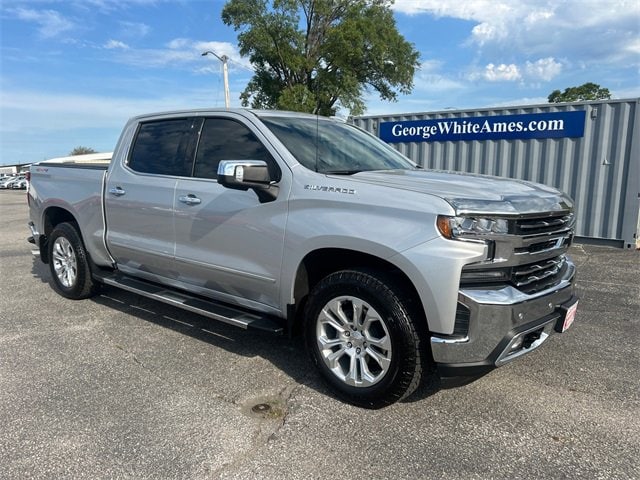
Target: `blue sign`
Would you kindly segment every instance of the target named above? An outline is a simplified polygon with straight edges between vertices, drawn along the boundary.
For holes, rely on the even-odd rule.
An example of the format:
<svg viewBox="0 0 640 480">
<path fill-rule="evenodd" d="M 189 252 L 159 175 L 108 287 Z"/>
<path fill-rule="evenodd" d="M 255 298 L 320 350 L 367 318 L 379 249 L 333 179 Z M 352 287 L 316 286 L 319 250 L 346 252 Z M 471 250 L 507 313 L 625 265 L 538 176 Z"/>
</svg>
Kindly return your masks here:
<svg viewBox="0 0 640 480">
<path fill-rule="evenodd" d="M 381 122 L 379 132 L 380 138 L 387 143 L 449 141 L 519 139 L 579 137 L 584 136 L 585 116 L 585 111 L 570 111 L 529 114 L 452 118 L 407 121 Z"/>
</svg>

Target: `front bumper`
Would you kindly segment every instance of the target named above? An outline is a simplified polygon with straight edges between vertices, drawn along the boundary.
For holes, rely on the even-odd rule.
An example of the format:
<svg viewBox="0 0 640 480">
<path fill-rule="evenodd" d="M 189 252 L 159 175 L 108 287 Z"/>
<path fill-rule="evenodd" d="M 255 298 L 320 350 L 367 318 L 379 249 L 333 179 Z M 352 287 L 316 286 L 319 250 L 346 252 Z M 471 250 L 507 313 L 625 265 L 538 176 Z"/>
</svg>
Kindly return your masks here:
<svg viewBox="0 0 640 480">
<path fill-rule="evenodd" d="M 575 302 L 573 282 L 576 267 L 567 258 L 567 267 L 563 276 L 555 286 L 546 290 L 530 295 L 524 293 L 511 286 L 507 286 L 497 289 L 460 289 L 457 301 L 470 311 L 468 332 L 466 336 L 431 336 L 431 347 L 434 359 L 442 376 L 462 376 L 482 374 L 534 350 L 543 344 L 554 332 L 554 328 L 559 319 L 563 317 L 567 307 Z"/>
</svg>

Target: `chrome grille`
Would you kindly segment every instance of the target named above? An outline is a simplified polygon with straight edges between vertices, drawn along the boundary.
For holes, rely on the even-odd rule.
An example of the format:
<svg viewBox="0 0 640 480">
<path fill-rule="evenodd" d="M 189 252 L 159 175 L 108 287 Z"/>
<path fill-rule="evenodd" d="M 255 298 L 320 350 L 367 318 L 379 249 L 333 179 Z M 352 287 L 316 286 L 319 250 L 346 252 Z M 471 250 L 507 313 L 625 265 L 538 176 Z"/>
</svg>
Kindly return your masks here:
<svg viewBox="0 0 640 480">
<path fill-rule="evenodd" d="M 460 280 L 460 288 L 493 288 L 510 285 L 525 294 L 531 295 L 559 285 L 571 266 L 565 255 L 573 240 L 573 228 L 575 221 L 573 213 L 549 213 L 534 217 L 511 219 L 509 223 L 509 235 L 494 234 L 486 237 L 489 249 L 489 260 L 465 266 L 462 270 Z"/>
<path fill-rule="evenodd" d="M 548 288 L 558 281 L 566 267 L 566 259 L 563 254 L 562 256 L 557 257 L 533 263 L 517 266 L 512 268 L 512 283 L 519 289 L 527 293 L 533 293 Z"/>
<path fill-rule="evenodd" d="M 559 232 L 572 229 L 574 222 L 574 215 L 572 214 L 530 219 L 520 219 L 515 222 L 515 233 L 518 235 L 534 235 L 546 233 Z"/>
</svg>

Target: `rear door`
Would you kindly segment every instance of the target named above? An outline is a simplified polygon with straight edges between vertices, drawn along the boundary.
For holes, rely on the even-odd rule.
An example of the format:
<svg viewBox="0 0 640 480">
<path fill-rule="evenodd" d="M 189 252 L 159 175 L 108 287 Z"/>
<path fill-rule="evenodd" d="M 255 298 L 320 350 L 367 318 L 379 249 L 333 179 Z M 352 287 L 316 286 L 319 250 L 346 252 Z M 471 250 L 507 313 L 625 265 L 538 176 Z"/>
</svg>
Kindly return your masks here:
<svg viewBox="0 0 640 480">
<path fill-rule="evenodd" d="M 175 199 L 176 265 L 180 281 L 188 284 L 190 289 L 212 297 L 255 308 L 279 307 L 278 287 L 283 254 L 285 225 L 287 209 L 287 192 L 284 186 L 289 181 L 281 181 L 283 172 L 274 158 L 276 152 L 254 126 L 230 114 L 205 119 L 200 136 L 192 179 L 181 178 L 177 181 Z M 280 186 L 278 197 L 272 201 L 261 202 L 254 191 L 231 190 L 218 184 L 216 179 L 218 163 L 222 160 L 262 160 L 267 162 L 272 177 Z"/>
<path fill-rule="evenodd" d="M 123 163 L 113 170 L 107 181 L 105 199 L 108 245 L 121 270 L 134 275 L 152 279 L 175 278 L 174 257 L 175 253 L 174 198 L 175 189 L 178 178 L 190 176 L 193 164 L 193 153 L 201 120 L 187 117 L 157 120 L 141 123 L 134 139 L 131 150 Z"/>
</svg>

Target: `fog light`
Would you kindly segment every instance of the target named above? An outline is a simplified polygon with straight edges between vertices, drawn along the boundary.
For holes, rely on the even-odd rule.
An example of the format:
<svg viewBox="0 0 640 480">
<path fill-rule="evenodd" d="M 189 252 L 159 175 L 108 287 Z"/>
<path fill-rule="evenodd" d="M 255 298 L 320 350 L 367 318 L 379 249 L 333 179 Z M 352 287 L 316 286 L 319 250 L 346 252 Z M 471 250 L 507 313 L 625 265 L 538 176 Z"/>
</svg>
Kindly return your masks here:
<svg viewBox="0 0 640 480">
<path fill-rule="evenodd" d="M 505 281 L 509 279 L 507 272 L 503 270 L 463 270 L 461 274 L 461 282 L 492 282 Z"/>
</svg>

